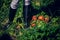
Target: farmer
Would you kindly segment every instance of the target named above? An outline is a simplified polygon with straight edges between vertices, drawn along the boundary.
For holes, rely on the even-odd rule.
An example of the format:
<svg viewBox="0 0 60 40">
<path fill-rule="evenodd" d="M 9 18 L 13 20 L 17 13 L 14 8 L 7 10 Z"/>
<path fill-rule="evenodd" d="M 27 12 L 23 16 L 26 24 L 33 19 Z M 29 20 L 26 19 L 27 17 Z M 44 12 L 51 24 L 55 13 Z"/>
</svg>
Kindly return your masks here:
<svg viewBox="0 0 60 40">
<path fill-rule="evenodd" d="M 13 22 L 13 19 L 14 19 L 17 9 L 18 8 L 19 0 L 12 0 L 11 4 L 10 3 L 9 20 L 8 23 L 6 23 L 6 25 L 4 26 L 4 29 L 8 28 L 9 25 Z M 28 10 L 27 9 L 28 9 L 28 6 L 30 3 L 29 3 L 30 0 L 24 0 L 24 5 L 26 5 L 26 6 L 24 6 L 23 8 L 25 7 L 25 9 L 23 11 L 25 11 L 25 12 L 23 12 L 23 15 L 25 19 L 24 20 L 25 22 L 27 22 L 27 16 L 25 16 L 28 12 L 27 12 Z M 26 27 L 28 24 L 26 23 L 27 24 Z M 25 10 L 26 9 L 26 10 Z"/>
</svg>

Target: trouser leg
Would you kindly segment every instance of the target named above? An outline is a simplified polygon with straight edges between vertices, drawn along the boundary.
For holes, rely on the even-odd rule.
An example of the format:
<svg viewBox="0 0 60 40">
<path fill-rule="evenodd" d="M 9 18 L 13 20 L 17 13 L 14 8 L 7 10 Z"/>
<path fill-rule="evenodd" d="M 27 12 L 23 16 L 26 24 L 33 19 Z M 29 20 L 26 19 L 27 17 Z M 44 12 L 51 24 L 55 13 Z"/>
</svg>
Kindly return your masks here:
<svg viewBox="0 0 60 40">
<path fill-rule="evenodd" d="M 9 17 L 9 21 L 12 22 L 15 16 L 17 9 L 19 2 L 19 0 L 12 0 L 11 4 L 10 5 Z"/>
<path fill-rule="evenodd" d="M 23 14 L 25 25 L 25 27 L 29 27 L 30 19 L 30 5 L 22 7 L 25 8 L 23 10 Z"/>
<path fill-rule="evenodd" d="M 9 22 L 13 22 L 13 20 L 15 16 L 17 9 L 12 9 L 10 6 L 9 17 Z"/>
</svg>

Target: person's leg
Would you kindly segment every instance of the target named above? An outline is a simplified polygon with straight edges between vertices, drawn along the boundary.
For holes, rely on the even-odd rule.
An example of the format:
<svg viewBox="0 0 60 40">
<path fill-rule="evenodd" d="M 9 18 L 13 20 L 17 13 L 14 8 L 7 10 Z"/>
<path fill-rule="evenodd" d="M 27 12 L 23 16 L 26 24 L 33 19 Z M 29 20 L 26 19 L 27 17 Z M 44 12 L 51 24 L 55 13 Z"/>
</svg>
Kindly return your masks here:
<svg viewBox="0 0 60 40">
<path fill-rule="evenodd" d="M 25 26 L 27 29 L 29 26 L 30 17 L 29 19 L 30 16 L 30 8 L 31 4 L 30 6 L 30 0 L 24 0 L 23 10 L 23 14 Z"/>
<path fill-rule="evenodd" d="M 29 27 L 30 15 L 30 6 L 31 5 L 27 6 L 24 5 L 23 9 L 24 7 L 23 12 L 23 14 L 25 26 L 25 28 Z"/>
<path fill-rule="evenodd" d="M 12 9 L 10 6 L 9 17 L 9 22 L 13 22 L 13 20 L 15 16 L 17 9 Z"/>
<path fill-rule="evenodd" d="M 13 22 L 13 20 L 15 16 L 17 9 L 19 1 L 20 0 L 12 0 L 11 4 L 10 5 L 9 17 L 9 21 L 12 22 Z"/>
<path fill-rule="evenodd" d="M 9 16 L 9 20 L 7 24 L 6 22 L 6 26 L 5 24 L 3 28 L 4 30 L 8 28 L 11 23 L 12 23 L 16 13 L 19 1 L 20 0 L 12 0 L 12 1 L 10 5 Z"/>
</svg>

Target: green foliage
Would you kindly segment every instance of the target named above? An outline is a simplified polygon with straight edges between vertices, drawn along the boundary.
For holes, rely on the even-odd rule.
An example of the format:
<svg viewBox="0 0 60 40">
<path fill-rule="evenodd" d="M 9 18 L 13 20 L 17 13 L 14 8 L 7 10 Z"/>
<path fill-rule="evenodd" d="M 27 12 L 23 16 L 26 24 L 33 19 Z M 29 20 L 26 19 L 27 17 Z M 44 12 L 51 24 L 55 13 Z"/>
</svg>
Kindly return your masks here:
<svg viewBox="0 0 60 40">
<path fill-rule="evenodd" d="M 45 7 L 50 4 L 54 2 L 54 0 L 31 0 L 32 5 L 35 9 L 39 9 L 44 6 Z"/>
<path fill-rule="evenodd" d="M 24 29 L 26 28 L 21 28 L 17 30 L 16 29 L 16 25 L 18 24 L 14 23 L 10 26 L 10 28 L 5 32 L 7 32 L 12 36 L 14 36 L 14 33 L 16 35 L 16 39 L 19 40 L 60 40 L 60 23 L 59 25 L 57 21 L 60 21 L 58 19 L 60 18 L 58 17 L 54 17 L 52 18 L 51 18 L 50 22 L 46 23 L 43 21 L 37 20 L 36 22 L 36 26 L 35 27 L 31 27 Z M 52 37 L 52 38 L 51 39 L 51 37 Z"/>
<path fill-rule="evenodd" d="M 2 23 L 4 23 L 6 19 L 7 22 L 9 12 L 9 8 L 11 0 L 1 0 L 1 1 L 0 5 L 1 3 L 0 8 L 0 36 L 4 33 L 9 33 L 11 37 L 15 36 L 17 40 L 60 40 L 60 17 L 59 16 L 55 17 L 52 17 L 50 16 L 51 17 L 48 23 L 47 23 L 43 21 L 38 20 L 34 23 L 36 23 L 36 26 L 34 27 L 30 27 L 25 29 L 24 26 L 23 17 L 23 13 L 22 15 L 23 11 L 23 0 L 20 0 L 17 12 L 16 13 L 15 17 L 12 24 L 8 27 L 8 29 L 4 31 L 2 30 L 1 29 L 2 25 L 3 27 Z M 49 5 L 51 3 L 55 1 L 51 0 L 46 0 L 48 1 L 44 0 L 31 0 L 32 6 L 38 10 L 40 7 Z M 43 11 L 35 16 L 37 16 L 37 17 L 41 15 L 44 15 L 42 16 L 46 17 L 49 15 L 45 15 L 47 14 Z M 20 28 L 21 26 L 23 27 L 18 29 L 16 28 L 18 24 Z M 37 6 L 36 4 L 37 1 Z"/>
<path fill-rule="evenodd" d="M 16 22 L 18 18 L 24 19 L 23 18 L 23 0 L 20 0 L 19 4 L 15 17 L 13 22 Z"/>
<path fill-rule="evenodd" d="M 2 26 L 2 23 L 6 23 L 4 22 L 6 18 L 6 20 L 7 20 L 9 12 L 9 8 L 11 0 L 1 0 L 0 4 L 1 2 L 0 9 L 0 26 Z"/>
</svg>

